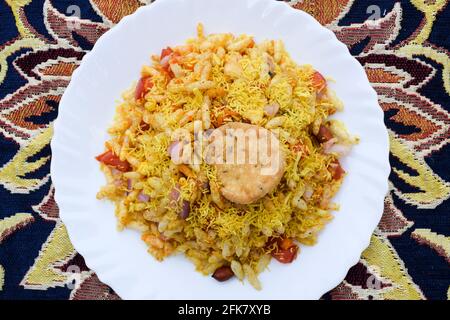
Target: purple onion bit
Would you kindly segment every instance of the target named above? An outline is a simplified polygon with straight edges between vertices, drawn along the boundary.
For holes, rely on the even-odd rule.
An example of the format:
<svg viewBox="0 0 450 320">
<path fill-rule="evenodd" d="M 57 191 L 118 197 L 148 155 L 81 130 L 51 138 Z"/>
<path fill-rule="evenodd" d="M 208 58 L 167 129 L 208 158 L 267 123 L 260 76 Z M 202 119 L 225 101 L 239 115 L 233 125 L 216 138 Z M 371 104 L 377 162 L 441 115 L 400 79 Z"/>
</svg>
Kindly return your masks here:
<svg viewBox="0 0 450 320">
<path fill-rule="evenodd" d="M 186 200 L 183 200 L 182 207 L 182 209 L 179 215 L 180 217 L 180 218 L 184 220 L 188 218 L 190 211 L 190 202 Z"/>
<path fill-rule="evenodd" d="M 127 187 L 126 194 L 127 196 L 131 193 L 132 189 L 132 183 L 131 179 L 127 179 Z"/>
<path fill-rule="evenodd" d="M 279 104 L 277 103 L 273 103 L 275 104 L 271 104 L 264 107 L 264 113 L 265 111 L 266 115 L 271 116 L 271 117 L 276 115 L 278 112 L 280 108 Z"/>
<path fill-rule="evenodd" d="M 169 197 L 170 201 L 178 202 L 178 201 L 180 197 L 180 188 L 179 184 L 175 184 L 177 185 L 173 188 L 172 187 L 170 194 L 169 192 Z"/>
<path fill-rule="evenodd" d="M 210 138 L 214 131 L 214 129 L 209 129 L 205 131 L 204 131 L 203 135 L 204 139 L 208 140 Z"/>
<path fill-rule="evenodd" d="M 149 202 L 150 198 L 149 196 L 141 192 L 140 194 L 139 192 L 138 199 L 141 202 L 145 202 L 143 203 Z"/>
<path fill-rule="evenodd" d="M 206 192 L 209 191 L 210 187 L 209 181 L 203 181 L 205 182 L 201 182 L 200 188 L 201 186 L 202 191 Z"/>
<path fill-rule="evenodd" d="M 169 146 L 167 150 L 168 152 L 168 154 L 173 161 L 178 162 L 180 159 L 183 147 L 183 146 L 182 142 L 178 141 L 173 141 Z"/>
</svg>

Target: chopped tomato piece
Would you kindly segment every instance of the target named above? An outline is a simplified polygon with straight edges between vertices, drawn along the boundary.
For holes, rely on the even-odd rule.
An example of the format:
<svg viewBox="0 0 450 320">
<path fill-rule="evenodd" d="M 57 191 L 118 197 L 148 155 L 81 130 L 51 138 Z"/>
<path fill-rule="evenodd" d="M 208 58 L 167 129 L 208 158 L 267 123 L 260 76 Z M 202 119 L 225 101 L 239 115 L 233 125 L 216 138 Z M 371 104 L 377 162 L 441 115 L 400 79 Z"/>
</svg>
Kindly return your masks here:
<svg viewBox="0 0 450 320">
<path fill-rule="evenodd" d="M 144 93 L 144 85 L 143 78 L 141 78 L 138 82 L 136 86 L 135 95 L 135 100 L 137 101 L 141 99 L 143 97 Z"/>
<path fill-rule="evenodd" d="M 154 85 L 150 77 L 142 77 L 138 82 L 136 87 L 135 96 L 136 101 L 138 101 L 144 98 L 144 97 Z"/>
<path fill-rule="evenodd" d="M 333 135 L 331 131 L 327 126 L 323 125 L 321 125 L 318 133 L 316 136 L 319 141 L 319 142 L 323 143 L 328 141 L 332 139 L 333 137 Z"/>
<path fill-rule="evenodd" d="M 178 52 L 173 52 L 173 53 L 170 59 L 170 63 L 180 63 L 181 54 Z"/>
<path fill-rule="evenodd" d="M 275 250 L 271 253 L 272 257 L 273 257 L 280 262 L 285 264 L 290 263 L 294 261 L 298 253 L 298 246 L 294 243 L 292 239 L 286 238 L 277 238 L 279 239 L 275 239 L 269 240 L 269 244 L 273 245 L 276 244 L 276 246 Z"/>
<path fill-rule="evenodd" d="M 206 94 L 210 97 L 217 97 L 221 98 L 225 96 L 226 95 L 226 91 L 222 88 L 211 88 L 206 91 Z"/>
<path fill-rule="evenodd" d="M 149 130 L 150 129 L 150 125 L 144 122 L 141 122 L 140 127 L 139 125 L 140 129 L 140 130 L 145 131 Z"/>
<path fill-rule="evenodd" d="M 165 57 L 171 55 L 173 52 L 172 48 L 168 47 L 164 49 L 162 49 L 160 58 L 161 60 Z"/>
<path fill-rule="evenodd" d="M 178 170 L 182 173 L 187 177 L 189 178 L 196 179 L 196 175 L 195 174 L 187 165 L 182 164 L 178 166 Z"/>
<path fill-rule="evenodd" d="M 332 163 L 331 163 L 330 167 L 333 179 L 336 180 L 338 180 L 342 178 L 346 172 L 345 171 L 340 164 L 339 160 L 336 160 Z"/>
<path fill-rule="evenodd" d="M 319 92 L 323 91 L 326 87 L 327 86 L 327 82 L 326 80 L 320 72 L 316 71 L 315 71 L 312 77 L 312 83 L 314 88 Z"/>
<path fill-rule="evenodd" d="M 279 248 L 281 248 L 283 250 L 287 250 L 292 247 L 297 245 L 291 240 L 293 239 L 287 238 L 280 238 L 280 240 L 278 242 Z"/>
<path fill-rule="evenodd" d="M 166 65 L 162 65 L 162 70 L 165 74 L 168 79 L 171 80 L 173 77 L 174 79 L 174 74 L 170 67 L 170 64 L 168 63 L 164 64 Z"/>
<path fill-rule="evenodd" d="M 216 119 L 214 123 L 214 125 L 216 128 L 222 126 L 224 122 L 225 118 L 224 116 L 220 116 L 217 118 Z"/>
<path fill-rule="evenodd" d="M 226 108 L 223 110 L 223 114 L 217 117 L 214 123 L 214 124 L 216 128 L 222 126 L 225 122 L 225 120 L 227 120 L 231 118 L 236 118 L 240 116 L 240 114 L 228 108 Z"/>
<path fill-rule="evenodd" d="M 278 250 L 274 252 L 272 252 L 272 256 L 277 260 L 280 262 L 285 264 L 292 263 L 295 259 L 297 255 L 298 251 L 298 247 L 296 246 L 292 247 L 288 248 L 290 249 L 284 250 Z"/>
<path fill-rule="evenodd" d="M 129 163 L 125 161 L 121 161 L 119 157 L 115 155 L 112 151 L 109 150 L 104 153 L 96 157 L 96 159 L 100 162 L 105 164 L 106 165 L 111 166 L 123 172 L 128 172 L 131 168 Z"/>
<path fill-rule="evenodd" d="M 292 150 L 297 153 L 300 152 L 305 155 L 308 155 L 309 153 L 309 149 L 306 145 L 301 142 L 303 141 L 299 141 L 299 142 L 292 146 Z"/>
<path fill-rule="evenodd" d="M 175 52 L 170 48 L 168 47 L 167 49 L 163 49 L 163 51 L 161 55 L 161 67 L 163 72 L 165 73 L 169 80 L 175 77 L 172 70 L 171 69 L 170 64 L 179 64 L 180 62 L 180 58 L 181 56 L 179 52 Z"/>
</svg>

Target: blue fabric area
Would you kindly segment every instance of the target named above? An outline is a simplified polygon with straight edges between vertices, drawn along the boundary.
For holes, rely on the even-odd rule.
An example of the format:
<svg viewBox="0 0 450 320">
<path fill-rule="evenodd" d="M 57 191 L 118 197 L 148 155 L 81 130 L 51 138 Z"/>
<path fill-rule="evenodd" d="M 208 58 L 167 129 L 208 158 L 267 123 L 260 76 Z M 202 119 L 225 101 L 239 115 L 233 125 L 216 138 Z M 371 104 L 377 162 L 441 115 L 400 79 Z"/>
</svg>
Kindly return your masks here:
<svg viewBox="0 0 450 320">
<path fill-rule="evenodd" d="M 29 51 L 29 49 L 21 49 L 16 52 L 7 58 L 8 68 L 6 78 L 4 82 L 0 86 L 0 99 L 15 91 L 27 83 L 27 82 L 17 71 L 12 65 L 12 61 L 21 55 Z"/>
<path fill-rule="evenodd" d="M 3 136 L 0 135 L 0 150 L 2 151 L 0 154 L 0 167 L 1 167 L 7 163 L 16 153 L 18 151 L 19 147 L 17 143 L 11 139 L 7 139 Z M 0 201 L 0 205 L 1 207 L 1 203 Z M 1 212 L 0 210 L 0 214 L 1 216 Z"/>
<path fill-rule="evenodd" d="M 380 13 L 380 17 L 384 16 L 394 8 L 395 1 L 376 0 L 368 2 L 359 0 L 361 1 L 355 1 L 351 7 L 348 13 L 344 18 L 339 21 L 339 26 L 347 26 L 353 23 L 362 23 L 369 19 L 374 13 Z M 376 7 L 379 7 L 379 12 L 378 10 Z"/>
<path fill-rule="evenodd" d="M 449 168 L 450 158 L 450 144 L 446 144 L 441 150 L 435 152 L 431 155 L 425 158 L 425 160 L 430 167 L 441 177 L 447 181 L 450 181 L 450 172 Z"/>
<path fill-rule="evenodd" d="M 436 254 L 434 250 L 427 246 L 418 246 L 416 241 L 411 238 L 411 228 L 402 235 L 403 236 L 397 238 L 393 237 L 390 240 L 402 260 L 407 267 L 409 273 L 412 277 L 415 283 L 419 285 L 427 299 L 440 300 L 447 300 L 446 294 L 449 284 L 450 273 L 448 264 L 444 258 Z M 427 223 L 426 228 L 432 227 Z M 438 230 L 432 229 L 438 232 Z"/>
<path fill-rule="evenodd" d="M 448 287 L 450 282 L 450 270 L 447 261 L 428 246 L 420 245 L 411 237 L 411 229 L 397 237 L 390 237 L 390 241 L 405 264 L 409 274 L 415 283 L 419 285 L 426 297 L 430 299 L 446 299 Z M 414 227 L 430 229 L 434 232 L 445 235 L 450 235 L 450 206 L 448 200 L 433 210 L 420 209 L 404 203 L 394 194 L 394 202 L 408 220 L 414 221 Z M 449 97 L 444 91 L 442 79 L 442 67 L 438 64 L 423 57 L 418 56 L 417 58 L 434 66 L 438 71 L 435 77 L 419 91 L 449 111 L 450 101 Z M 393 47 L 406 39 L 418 28 L 423 16 L 409 1 L 401 1 L 403 12 L 400 34 L 392 44 Z M 447 7 L 438 16 L 438 22 L 435 23 L 429 41 L 438 46 L 448 48 L 449 42 L 448 28 L 450 20 L 450 11 Z M 426 161 L 434 171 L 444 179 L 449 180 L 449 174 L 450 154 L 448 145 L 443 149 L 428 156 Z M 340 25 L 346 25 L 357 22 L 361 23 L 367 18 L 365 14 L 367 7 L 367 1 L 356 1 L 346 17 L 340 21 Z M 389 119 L 398 111 L 385 111 L 385 120 L 387 127 L 399 134 L 409 134 L 418 130 L 413 125 L 407 126 L 398 123 Z M 409 185 L 399 178 L 396 173 L 392 172 L 390 178 L 396 188 L 405 193 L 412 192 L 420 192 L 422 191 Z M 392 167 L 414 175 L 418 174 L 403 164 L 391 155 L 390 160 Z M 372 1 L 371 4 L 378 5 L 389 12 L 393 5 L 388 1 Z M 351 49 L 352 54 L 357 55 L 365 45 L 367 41 L 362 41 Z"/>
<path fill-rule="evenodd" d="M 448 29 L 450 25 L 450 11 L 448 7 L 449 5 L 448 3 L 446 8 L 437 14 L 437 18 L 433 26 L 429 39 L 430 42 L 436 44 L 441 47 L 449 49 L 450 45 L 450 33 Z"/>
<path fill-rule="evenodd" d="M 430 80 L 427 84 L 420 89 L 419 92 L 422 93 L 429 98 L 434 102 L 438 104 L 443 108 L 448 111 L 450 111 L 450 96 L 445 93 L 442 79 L 443 71 L 439 64 L 423 56 L 418 55 L 417 58 L 424 62 L 425 62 L 435 67 L 437 71 L 436 76 Z"/>
<path fill-rule="evenodd" d="M 44 6 L 45 0 L 34 0 L 24 8 L 25 13 L 28 18 L 32 21 L 32 25 L 35 30 L 41 35 L 49 41 L 54 39 L 49 33 L 45 25 L 44 20 L 44 12 L 43 8 Z"/>
<path fill-rule="evenodd" d="M 14 27 L 15 23 L 15 22 L 13 14 L 4 0 L 3 0 L 1 1 L 0 2 L 0 22 L 1 20 L 0 35 L 1 43 L 2 45 L 7 42 L 19 36 L 18 30 Z"/>
</svg>

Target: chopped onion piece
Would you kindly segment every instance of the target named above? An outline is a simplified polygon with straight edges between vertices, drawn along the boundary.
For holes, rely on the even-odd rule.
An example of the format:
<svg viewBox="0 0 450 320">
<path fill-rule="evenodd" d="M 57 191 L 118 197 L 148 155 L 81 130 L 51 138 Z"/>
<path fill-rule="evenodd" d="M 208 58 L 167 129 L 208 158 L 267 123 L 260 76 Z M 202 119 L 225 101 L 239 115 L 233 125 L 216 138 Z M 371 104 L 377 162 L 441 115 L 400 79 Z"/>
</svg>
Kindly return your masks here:
<svg viewBox="0 0 450 320">
<path fill-rule="evenodd" d="M 305 193 L 304 191 L 303 197 L 305 200 L 309 200 L 312 196 L 314 192 L 314 191 L 311 186 L 307 185 L 305 188 Z"/>
<path fill-rule="evenodd" d="M 264 107 L 264 111 L 266 115 L 271 117 L 276 115 L 278 112 L 280 108 L 279 104 L 275 103 L 274 104 L 268 105 Z"/>
<path fill-rule="evenodd" d="M 144 194 L 141 192 L 138 196 L 138 200 L 141 202 L 147 202 L 151 199 L 150 198 L 148 195 Z"/>
<path fill-rule="evenodd" d="M 121 172 L 121 171 L 115 168 L 111 168 L 111 174 L 114 176 L 116 176 L 120 174 Z"/>
<path fill-rule="evenodd" d="M 177 187 L 174 187 L 171 191 L 169 195 L 169 199 L 172 201 L 178 201 L 180 196 L 179 186 L 175 186 Z"/>
<path fill-rule="evenodd" d="M 330 148 L 334 147 L 332 146 L 338 142 L 337 138 L 333 138 L 323 143 L 323 147 L 324 153 L 328 154 L 330 149 Z"/>
<path fill-rule="evenodd" d="M 168 153 L 171 158 L 174 162 L 178 162 L 179 161 L 181 156 L 181 152 L 183 147 L 182 143 L 179 141 L 175 141 L 171 143 L 168 148 Z"/>
<path fill-rule="evenodd" d="M 171 55 L 166 55 L 168 56 L 162 57 L 164 58 L 160 60 L 160 64 L 163 65 L 163 66 L 168 64 L 171 57 Z"/>
<path fill-rule="evenodd" d="M 325 153 L 330 154 L 332 153 L 338 155 L 338 157 L 342 157 L 348 155 L 351 150 L 351 146 L 342 144 L 335 144 L 329 148 L 327 149 L 329 150 L 324 151 Z"/>
</svg>

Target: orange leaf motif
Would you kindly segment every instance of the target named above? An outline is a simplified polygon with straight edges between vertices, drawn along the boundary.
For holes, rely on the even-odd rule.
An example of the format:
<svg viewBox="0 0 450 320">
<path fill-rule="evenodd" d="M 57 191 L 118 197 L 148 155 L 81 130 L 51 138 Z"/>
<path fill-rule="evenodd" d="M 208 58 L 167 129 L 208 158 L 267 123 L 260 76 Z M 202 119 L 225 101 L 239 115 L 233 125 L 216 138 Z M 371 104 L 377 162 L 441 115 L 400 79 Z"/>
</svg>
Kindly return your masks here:
<svg viewBox="0 0 450 320">
<path fill-rule="evenodd" d="M 92 0 L 93 3 L 105 17 L 109 20 L 114 23 L 118 23 L 122 18 L 136 11 L 140 7 L 140 3 L 136 0 L 123 0 L 119 1 L 109 0 Z"/>
<path fill-rule="evenodd" d="M 292 7 L 302 10 L 312 15 L 323 25 L 329 24 L 335 20 L 346 6 L 349 4 L 350 0 L 333 0 L 323 1 L 305 0 L 297 3 Z"/>
</svg>

